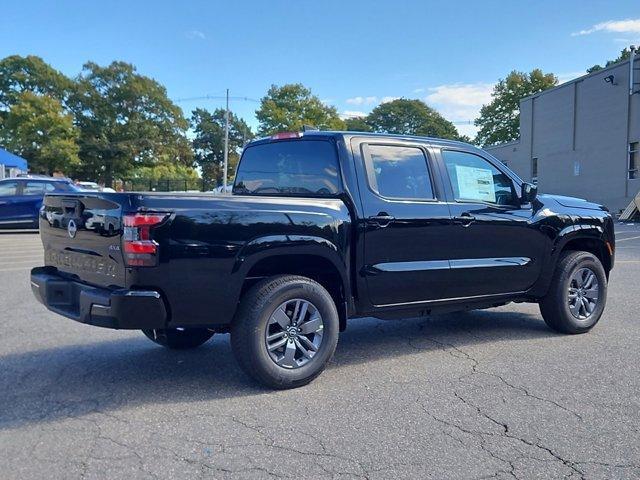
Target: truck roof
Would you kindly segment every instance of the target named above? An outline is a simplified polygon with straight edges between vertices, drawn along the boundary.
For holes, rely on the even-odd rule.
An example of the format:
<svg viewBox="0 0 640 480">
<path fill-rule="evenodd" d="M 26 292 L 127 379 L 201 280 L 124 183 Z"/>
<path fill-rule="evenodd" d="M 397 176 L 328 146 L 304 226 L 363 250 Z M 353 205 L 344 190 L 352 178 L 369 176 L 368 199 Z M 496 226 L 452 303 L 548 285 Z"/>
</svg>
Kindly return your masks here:
<svg viewBox="0 0 640 480">
<path fill-rule="evenodd" d="M 476 147 L 467 143 L 454 140 L 431 137 L 381 133 L 349 131 L 330 131 L 308 130 L 303 132 L 298 132 L 299 138 L 320 137 L 367 137 L 378 138 L 382 139 L 387 138 L 427 143 L 439 146 L 463 146 L 467 148 L 471 147 L 475 149 Z M 284 138 L 262 137 L 248 143 L 246 146 L 284 140 L 290 140 L 293 138 Z"/>
</svg>

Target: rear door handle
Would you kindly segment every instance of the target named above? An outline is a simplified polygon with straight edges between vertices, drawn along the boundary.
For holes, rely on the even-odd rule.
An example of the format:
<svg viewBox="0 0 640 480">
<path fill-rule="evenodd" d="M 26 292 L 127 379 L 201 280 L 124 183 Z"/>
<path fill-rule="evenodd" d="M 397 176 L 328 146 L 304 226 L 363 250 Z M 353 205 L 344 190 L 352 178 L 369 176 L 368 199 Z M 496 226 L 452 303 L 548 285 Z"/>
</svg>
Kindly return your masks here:
<svg viewBox="0 0 640 480">
<path fill-rule="evenodd" d="M 381 227 L 386 227 L 395 220 L 395 217 L 390 215 L 385 212 L 381 212 L 377 214 L 379 215 L 369 217 L 368 219 L 369 223 Z"/>
<path fill-rule="evenodd" d="M 454 223 L 459 224 L 460 224 L 464 227 L 467 227 L 476 220 L 476 219 L 477 218 L 470 214 L 465 212 L 466 213 L 463 213 L 459 216 L 453 217 Z"/>
</svg>

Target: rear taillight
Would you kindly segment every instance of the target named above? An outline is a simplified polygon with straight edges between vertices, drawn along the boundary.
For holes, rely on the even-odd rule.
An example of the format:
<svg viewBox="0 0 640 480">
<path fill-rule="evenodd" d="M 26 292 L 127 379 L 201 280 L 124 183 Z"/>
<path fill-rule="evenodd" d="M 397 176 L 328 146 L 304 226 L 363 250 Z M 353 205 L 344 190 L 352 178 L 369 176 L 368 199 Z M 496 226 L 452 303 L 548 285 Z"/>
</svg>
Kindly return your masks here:
<svg viewBox="0 0 640 480">
<path fill-rule="evenodd" d="M 168 214 L 159 213 L 150 214 L 138 213 L 131 215 L 125 215 L 123 218 L 124 231 L 123 238 L 123 246 L 125 262 L 128 266 L 155 266 L 157 263 L 158 245 L 155 241 L 151 239 L 151 229 L 160 224 L 168 217 Z"/>
</svg>

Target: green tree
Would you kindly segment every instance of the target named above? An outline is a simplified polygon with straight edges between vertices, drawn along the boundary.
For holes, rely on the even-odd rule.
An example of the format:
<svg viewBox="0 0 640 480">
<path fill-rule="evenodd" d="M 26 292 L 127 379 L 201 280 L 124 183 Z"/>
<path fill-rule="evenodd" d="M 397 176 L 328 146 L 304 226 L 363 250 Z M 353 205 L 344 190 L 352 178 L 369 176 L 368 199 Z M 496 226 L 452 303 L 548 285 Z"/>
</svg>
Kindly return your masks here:
<svg viewBox="0 0 640 480">
<path fill-rule="evenodd" d="M 631 50 L 629 47 L 625 47 L 620 53 L 618 57 L 615 59 L 607 61 L 604 67 L 598 64 L 595 65 L 587 69 L 587 73 L 592 73 L 601 70 L 614 64 L 630 58 L 631 54 Z"/>
<path fill-rule="evenodd" d="M 281 87 L 272 85 L 265 96 L 261 100 L 261 104 L 255 115 L 260 123 L 258 133 L 262 135 L 269 135 L 284 131 L 300 131 L 304 125 L 311 125 L 320 129 L 337 130 L 344 130 L 344 122 L 340 119 L 336 108 L 323 104 L 319 98 L 311 93 L 309 89 L 300 84 L 288 84 Z"/>
<path fill-rule="evenodd" d="M 435 110 L 419 100 L 397 99 L 377 106 L 366 118 L 366 122 L 373 132 L 438 137 L 440 138 L 458 139 L 459 135 L 454 125 L 443 117 Z"/>
<path fill-rule="evenodd" d="M 52 174 L 56 171 L 69 173 L 70 169 L 79 164 L 77 139 L 79 135 L 78 129 L 74 126 L 72 116 L 64 111 L 60 102 L 52 97 L 44 95 L 38 95 L 30 91 L 23 91 L 12 100 L 13 104 L 3 121 L 0 131 L 0 143 L 6 145 L 8 149 L 28 160 L 30 172 Z"/>
<path fill-rule="evenodd" d="M 192 112 L 191 127 L 195 135 L 192 141 L 195 162 L 201 168 L 203 178 L 208 181 L 213 181 L 218 185 L 222 185 L 224 166 L 224 149 L 225 109 L 217 109 L 213 112 L 203 109 L 197 109 Z M 253 135 L 250 128 L 244 120 L 229 112 L 229 146 L 228 169 L 228 180 L 234 177 L 241 150 L 245 143 L 252 139 Z"/>
<path fill-rule="evenodd" d="M 11 55 L 0 60 L 0 111 L 8 111 L 12 105 L 20 100 L 20 95 L 26 91 L 41 95 L 51 96 L 64 104 L 73 89 L 74 82 L 43 61 L 40 57 L 34 56 L 23 57 L 16 55 Z"/>
<path fill-rule="evenodd" d="M 519 124 L 520 118 L 519 105 L 521 99 L 557 85 L 558 81 L 557 77 L 551 73 L 545 74 L 539 69 L 535 69 L 528 73 L 513 71 L 504 79 L 500 80 L 494 87 L 491 102 L 481 108 L 480 115 L 473 123 L 480 128 L 474 142 L 479 145 L 491 145 L 516 140 L 519 136 Z"/>
<path fill-rule="evenodd" d="M 198 180 L 198 174 L 194 168 L 179 164 L 160 164 L 152 167 L 138 167 L 132 171 L 131 178 L 137 178 L 156 181 L 161 180 Z"/>
<path fill-rule="evenodd" d="M 176 163 L 187 166 L 192 166 L 192 153 L 186 135 L 188 123 L 183 116 L 181 109 L 168 98 L 166 89 L 155 80 L 137 73 L 133 65 L 122 62 L 114 62 L 105 67 L 89 62 L 83 66 L 83 71 L 78 78 L 76 90 L 71 101 L 77 124 L 81 131 L 79 142 L 82 165 L 76 175 L 91 179 L 100 179 L 109 187 L 115 178 L 129 177 L 136 168 Z"/>
<path fill-rule="evenodd" d="M 349 131 L 370 132 L 372 127 L 367 123 L 366 117 L 351 117 L 353 118 L 348 118 L 344 120 L 345 130 Z"/>
</svg>

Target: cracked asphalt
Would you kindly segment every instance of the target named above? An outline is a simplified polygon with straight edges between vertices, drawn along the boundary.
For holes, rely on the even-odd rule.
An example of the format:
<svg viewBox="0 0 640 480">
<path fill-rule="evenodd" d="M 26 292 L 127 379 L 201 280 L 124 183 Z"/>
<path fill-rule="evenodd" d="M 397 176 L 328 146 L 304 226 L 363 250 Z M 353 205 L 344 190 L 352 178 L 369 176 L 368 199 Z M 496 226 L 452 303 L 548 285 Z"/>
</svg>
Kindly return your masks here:
<svg viewBox="0 0 640 480">
<path fill-rule="evenodd" d="M 81 325 L 46 311 L 31 297 L 28 269 L 41 263 L 42 253 L 37 235 L 0 233 L 0 468 L 1 479 L 52 478 L 120 479 L 143 478 L 365 478 L 369 479 L 404 478 L 546 478 L 640 479 L 640 317 L 638 310 L 640 279 L 640 225 L 619 225 L 617 264 L 612 274 L 607 309 L 599 325 L 589 335 L 565 336 L 548 331 L 535 305 L 514 304 L 490 310 L 389 322 L 370 319 L 352 321 L 340 339 L 336 355 L 327 370 L 312 384 L 297 390 L 272 392 L 259 387 L 244 376 L 234 362 L 226 335 L 219 335 L 198 350 L 183 352 L 167 351 L 146 339 L 140 332 L 114 331 Z"/>
</svg>

